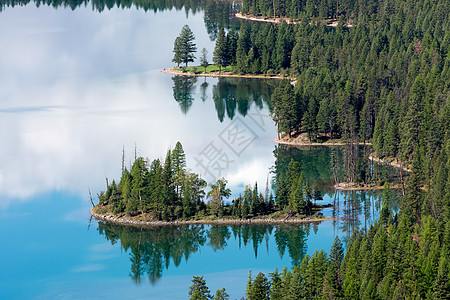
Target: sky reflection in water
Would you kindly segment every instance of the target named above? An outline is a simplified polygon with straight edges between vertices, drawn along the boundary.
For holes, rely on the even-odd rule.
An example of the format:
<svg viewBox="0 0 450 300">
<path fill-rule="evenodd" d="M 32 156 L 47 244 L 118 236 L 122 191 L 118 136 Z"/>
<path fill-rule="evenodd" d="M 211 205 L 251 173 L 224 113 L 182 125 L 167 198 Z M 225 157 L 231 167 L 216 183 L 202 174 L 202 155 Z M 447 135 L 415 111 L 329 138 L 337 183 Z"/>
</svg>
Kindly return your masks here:
<svg viewBox="0 0 450 300">
<path fill-rule="evenodd" d="M 35 195 L 55 190 L 65 190 L 86 196 L 89 188 L 94 192 L 104 188 L 105 175 L 112 179 L 119 177 L 122 146 L 124 146 L 129 164 L 133 158 L 135 144 L 138 154 L 151 159 L 165 156 L 166 151 L 180 140 L 187 154 L 188 166 L 198 173 L 203 172 L 194 159 L 209 143 L 215 140 L 231 120 L 218 121 L 212 91 L 218 80 L 208 77 L 206 91 L 201 91 L 200 82 L 193 88 L 195 101 L 185 116 L 180 110 L 172 94 L 172 76 L 158 72 L 171 64 L 173 41 L 185 23 L 189 24 L 195 34 L 198 48 L 206 47 L 212 51 L 213 45 L 203 24 L 203 14 L 190 15 L 187 20 L 185 11 L 145 12 L 134 9 L 114 9 L 100 13 L 81 7 L 73 11 L 28 5 L 24 7 L 8 8 L 1 13 L 0 26 L 7 29 L 0 33 L 3 54 L 0 58 L 0 78 L 2 85 L 0 92 L 0 127 L 9 129 L 0 132 L 3 145 L 0 149 L 0 207 L 8 207 L 11 201 L 29 200 Z M 228 177 L 232 188 L 257 181 L 265 182 L 267 171 L 273 161 L 272 155 L 274 126 L 269 118 L 257 138 L 220 176 Z M 261 111 L 252 105 L 249 112 Z M 204 102 L 200 100 L 205 93 L 208 100 Z M 267 106 L 260 112 L 268 115 Z"/>
</svg>

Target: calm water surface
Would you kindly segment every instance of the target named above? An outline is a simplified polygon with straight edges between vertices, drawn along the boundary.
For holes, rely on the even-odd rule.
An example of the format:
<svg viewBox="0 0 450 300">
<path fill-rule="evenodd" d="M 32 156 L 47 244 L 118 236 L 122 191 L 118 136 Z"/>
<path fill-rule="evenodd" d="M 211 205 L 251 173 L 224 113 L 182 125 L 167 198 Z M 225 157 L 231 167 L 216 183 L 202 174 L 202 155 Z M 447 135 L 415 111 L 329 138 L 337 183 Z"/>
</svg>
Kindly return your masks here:
<svg viewBox="0 0 450 300">
<path fill-rule="evenodd" d="M 173 42 L 184 24 L 189 24 L 195 35 L 198 48 L 207 47 L 212 57 L 213 41 L 219 24 L 232 25 L 228 18 L 229 9 L 214 9 L 202 3 L 188 9 L 170 6 L 157 8 L 153 5 L 125 8 L 94 6 L 88 2 L 73 8 L 26 5 L 3 8 L 0 14 L 0 42 L 2 49 L 0 60 L 0 182 L 0 235 L 2 242 L 0 253 L 0 299 L 70 299 L 127 298 L 175 299 L 186 298 L 192 275 L 204 275 L 212 291 L 225 286 L 234 299 L 243 295 L 249 270 L 269 272 L 296 264 L 307 253 L 312 254 L 316 248 L 328 250 L 336 233 L 345 240 L 355 227 L 366 226 L 378 217 L 379 197 L 370 193 L 335 193 L 324 188 L 324 203 L 337 203 L 336 208 L 322 211 L 327 216 L 341 216 L 352 220 L 299 226 L 225 227 L 174 228 L 167 232 L 161 229 L 145 231 L 103 224 L 89 218 L 89 190 L 94 194 L 105 188 L 105 178 L 119 178 L 122 149 L 125 149 L 127 163 L 131 163 L 135 153 L 151 159 L 164 156 L 168 148 L 180 140 L 187 155 L 188 166 L 208 180 L 224 176 L 235 194 L 241 192 L 244 185 L 257 182 L 263 187 L 277 158 L 274 153 L 275 127 L 269 116 L 269 96 L 276 83 L 252 80 L 177 77 L 161 73 L 161 69 L 171 66 Z M 317 151 L 285 154 L 284 160 L 322 155 L 317 164 L 303 164 L 308 177 L 316 179 L 316 172 L 325 179 L 327 153 Z M 211 146 L 227 157 L 227 163 L 219 168 L 197 163 Z M 239 147 L 228 138 L 235 129 L 245 130 L 249 141 Z"/>
</svg>

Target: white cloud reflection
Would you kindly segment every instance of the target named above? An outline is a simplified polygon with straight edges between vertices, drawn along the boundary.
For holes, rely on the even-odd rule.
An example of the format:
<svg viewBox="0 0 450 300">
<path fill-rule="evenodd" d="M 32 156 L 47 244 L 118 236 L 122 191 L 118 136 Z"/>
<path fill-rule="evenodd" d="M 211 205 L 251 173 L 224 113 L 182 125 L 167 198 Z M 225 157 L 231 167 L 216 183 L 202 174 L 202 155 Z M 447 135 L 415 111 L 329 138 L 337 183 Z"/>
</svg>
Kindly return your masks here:
<svg viewBox="0 0 450 300">
<path fill-rule="evenodd" d="M 212 48 L 200 14 L 186 19 L 183 11 L 153 14 L 135 10 L 112 10 L 99 14 L 83 6 L 74 11 L 28 6 L 5 10 L 0 18 L 2 54 L 0 58 L 0 128 L 0 138 L 2 142 L 0 149 L 0 208 L 7 208 L 12 201 L 25 201 L 40 193 L 58 190 L 73 192 L 87 196 L 89 187 L 93 194 L 105 187 L 105 174 L 110 180 L 119 178 L 122 146 L 127 150 L 127 163 L 131 162 L 135 143 L 139 154 L 152 159 L 165 156 L 166 151 L 179 140 L 184 146 L 189 166 L 200 174 L 193 158 L 222 131 L 229 120 L 219 123 L 211 96 L 203 104 L 198 93 L 188 115 L 183 115 L 173 98 L 171 76 L 158 72 L 171 64 L 173 41 L 184 24 L 188 23 L 196 35 L 198 48 Z M 269 167 L 274 163 L 272 158 L 274 128 L 271 122 L 266 131 L 259 134 L 259 140 L 254 142 L 225 173 L 232 188 L 259 181 L 264 187 Z M 209 79 L 209 94 L 216 79 Z"/>
</svg>

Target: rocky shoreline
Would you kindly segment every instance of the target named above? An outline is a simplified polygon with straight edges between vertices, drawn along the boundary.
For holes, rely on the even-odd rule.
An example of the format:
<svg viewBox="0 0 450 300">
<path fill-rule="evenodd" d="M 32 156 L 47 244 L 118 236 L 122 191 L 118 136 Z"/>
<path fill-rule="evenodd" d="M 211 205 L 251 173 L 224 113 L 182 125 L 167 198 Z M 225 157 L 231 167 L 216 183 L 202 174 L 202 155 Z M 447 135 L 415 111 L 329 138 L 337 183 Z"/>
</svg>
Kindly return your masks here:
<svg viewBox="0 0 450 300">
<path fill-rule="evenodd" d="M 337 146 L 344 146 L 348 144 L 341 142 L 326 142 L 322 143 L 312 142 L 306 142 L 290 141 L 276 138 L 274 141 L 279 144 L 291 146 L 297 146 L 301 147 L 308 146 L 330 146 L 328 147 Z M 373 145 L 370 143 L 355 143 L 353 144 L 360 145 L 369 145 L 367 146 Z"/>
<path fill-rule="evenodd" d="M 175 226 L 184 225 L 232 225 L 255 224 L 295 224 L 319 222 L 330 220 L 334 220 L 334 218 L 297 218 L 297 217 L 273 219 L 273 218 L 238 219 L 221 219 L 211 220 L 171 221 L 168 222 L 164 221 L 151 221 L 135 220 L 131 219 L 125 215 L 117 216 L 110 214 L 101 214 L 95 213 L 91 208 L 90 213 L 95 219 L 111 223 L 130 226 L 143 227 Z"/>
</svg>

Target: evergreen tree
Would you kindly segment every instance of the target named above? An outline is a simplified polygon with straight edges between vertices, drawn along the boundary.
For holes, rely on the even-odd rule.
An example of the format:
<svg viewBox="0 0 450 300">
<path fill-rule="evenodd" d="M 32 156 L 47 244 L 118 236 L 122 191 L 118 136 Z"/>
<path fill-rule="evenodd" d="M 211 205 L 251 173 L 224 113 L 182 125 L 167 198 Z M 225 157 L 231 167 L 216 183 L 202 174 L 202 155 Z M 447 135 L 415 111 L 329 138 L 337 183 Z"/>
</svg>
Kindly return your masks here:
<svg viewBox="0 0 450 300">
<path fill-rule="evenodd" d="M 173 52 L 174 52 L 174 56 L 172 60 L 174 62 L 178 65 L 177 66 L 178 68 L 183 61 L 182 56 L 182 51 L 183 51 L 181 43 L 182 41 L 180 37 L 178 37 L 175 39 Z"/>
<path fill-rule="evenodd" d="M 229 294 L 227 293 L 226 292 L 225 288 L 222 288 L 217 290 L 215 295 L 214 300 L 229 300 L 230 298 Z"/>
<path fill-rule="evenodd" d="M 189 62 L 193 62 L 195 58 L 194 54 L 197 50 L 196 46 L 194 42 L 195 38 L 193 33 L 188 25 L 184 25 L 179 36 L 176 39 L 174 45 L 174 58 L 171 60 L 179 65 L 181 63 L 185 63 L 187 68 Z"/>
<path fill-rule="evenodd" d="M 250 277 L 247 287 L 247 292 L 246 290 L 247 298 L 249 300 L 261 300 L 270 299 L 269 295 L 270 289 L 270 284 L 266 277 L 263 273 L 260 272 L 255 278 L 252 282 Z M 251 272 L 250 275 L 248 276 L 251 276 Z"/>
<path fill-rule="evenodd" d="M 188 294 L 190 298 L 188 299 L 193 300 L 205 300 L 212 299 L 209 288 L 206 286 L 206 282 L 203 278 L 203 276 L 193 276 L 192 283 L 192 285 L 190 286 Z"/>
<path fill-rule="evenodd" d="M 180 142 L 178 141 L 175 146 L 173 150 L 171 151 L 170 164 L 172 171 L 173 180 L 177 197 L 180 197 L 181 187 L 183 185 L 185 178 L 186 160 L 184 151 L 182 146 Z"/>
<path fill-rule="evenodd" d="M 283 287 L 283 283 L 279 274 L 277 269 L 276 268 L 274 272 L 269 274 L 270 278 L 270 284 L 271 288 L 270 289 L 269 296 L 271 300 L 281 300 L 284 298 Z"/>
<path fill-rule="evenodd" d="M 207 58 L 208 50 L 207 52 L 206 48 L 203 48 L 201 52 L 200 61 L 201 66 L 204 67 L 205 71 L 209 64 Z"/>
<path fill-rule="evenodd" d="M 219 31 L 214 50 L 213 57 L 213 62 L 217 64 L 219 67 L 219 74 L 221 71 L 222 66 L 226 66 L 228 62 L 229 55 L 227 45 L 227 40 L 224 29 L 222 27 Z"/>
</svg>

